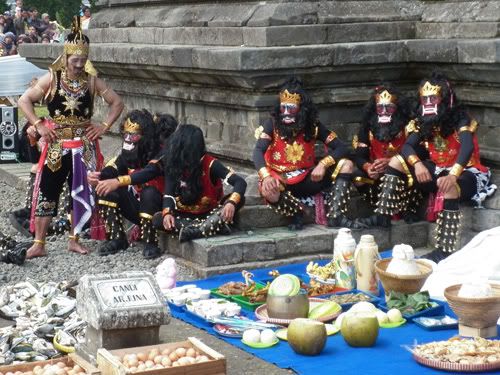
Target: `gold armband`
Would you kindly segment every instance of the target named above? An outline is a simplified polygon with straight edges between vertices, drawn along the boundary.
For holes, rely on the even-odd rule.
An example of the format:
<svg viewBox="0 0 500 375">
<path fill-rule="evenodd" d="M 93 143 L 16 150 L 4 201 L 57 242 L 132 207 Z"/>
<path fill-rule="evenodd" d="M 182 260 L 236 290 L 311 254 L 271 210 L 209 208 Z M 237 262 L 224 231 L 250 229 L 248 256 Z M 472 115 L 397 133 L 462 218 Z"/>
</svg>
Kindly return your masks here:
<svg viewBox="0 0 500 375">
<path fill-rule="evenodd" d="M 414 155 L 410 155 L 407 159 L 409 165 L 413 167 L 415 164 L 421 161 L 418 156 Z"/>
<path fill-rule="evenodd" d="M 33 125 L 35 128 L 36 129 L 37 129 L 37 125 L 41 124 L 43 121 L 44 120 L 39 118 L 38 120 L 33 123 Z"/>
<path fill-rule="evenodd" d="M 258 171 L 259 179 L 262 181 L 267 177 L 271 176 L 271 174 L 268 169 L 267 167 L 263 167 Z"/>
<path fill-rule="evenodd" d="M 464 169 L 465 168 L 461 165 L 457 163 L 451 168 L 451 169 L 449 173 L 451 175 L 455 175 L 453 176 L 459 177 L 462 173 Z"/>
<path fill-rule="evenodd" d="M 168 208 L 164 208 L 162 211 L 162 216 L 165 217 L 165 216 L 170 214 L 171 215 L 173 214 L 171 209 L 167 207 Z"/>
<path fill-rule="evenodd" d="M 321 159 L 319 163 L 320 163 L 326 167 L 327 169 L 335 164 L 335 162 L 334 158 L 330 155 L 329 155 Z"/>
<path fill-rule="evenodd" d="M 124 176 L 120 176 L 117 178 L 120 184 L 120 186 L 126 186 L 131 185 L 131 177 L 128 175 Z"/>
<path fill-rule="evenodd" d="M 241 199 L 241 195 L 239 193 L 233 192 L 229 197 L 227 201 L 228 201 L 237 205 L 240 203 Z"/>
<path fill-rule="evenodd" d="M 106 130 L 109 130 L 111 127 L 111 125 L 106 122 L 103 121 L 103 122 L 100 123 L 105 127 Z"/>
</svg>

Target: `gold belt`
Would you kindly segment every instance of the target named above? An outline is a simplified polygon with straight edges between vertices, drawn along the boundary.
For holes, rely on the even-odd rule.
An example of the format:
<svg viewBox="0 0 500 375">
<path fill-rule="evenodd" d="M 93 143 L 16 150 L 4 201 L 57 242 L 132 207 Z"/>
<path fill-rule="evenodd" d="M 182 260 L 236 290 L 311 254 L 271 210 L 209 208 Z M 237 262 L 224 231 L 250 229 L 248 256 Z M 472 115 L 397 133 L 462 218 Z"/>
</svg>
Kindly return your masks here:
<svg viewBox="0 0 500 375">
<path fill-rule="evenodd" d="M 85 136 L 86 126 L 74 126 L 72 127 L 68 127 L 56 128 L 55 131 L 57 136 L 59 140 L 69 140 L 77 137 L 81 137 Z"/>
</svg>

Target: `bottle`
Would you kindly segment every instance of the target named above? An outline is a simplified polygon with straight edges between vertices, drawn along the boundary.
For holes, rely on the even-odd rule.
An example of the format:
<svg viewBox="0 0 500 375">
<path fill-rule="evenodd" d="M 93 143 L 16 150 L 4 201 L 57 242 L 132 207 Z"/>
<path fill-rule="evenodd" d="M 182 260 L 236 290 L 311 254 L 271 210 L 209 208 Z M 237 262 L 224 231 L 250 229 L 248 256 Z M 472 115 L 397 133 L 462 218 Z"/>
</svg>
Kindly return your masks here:
<svg viewBox="0 0 500 375">
<path fill-rule="evenodd" d="M 362 235 L 356 249 L 354 257 L 355 261 L 356 277 L 356 281 L 357 289 L 363 291 L 379 296 L 378 279 L 374 266 L 376 261 L 380 259 L 380 256 L 378 250 L 378 246 L 375 241 L 373 235 Z"/>
<path fill-rule="evenodd" d="M 352 235 L 351 230 L 347 228 L 340 228 L 337 236 L 334 241 L 334 259 L 339 269 L 336 273 L 335 277 L 337 286 L 349 290 L 356 288 L 356 279 L 354 261 L 354 254 L 356 247 L 356 242 Z"/>
</svg>

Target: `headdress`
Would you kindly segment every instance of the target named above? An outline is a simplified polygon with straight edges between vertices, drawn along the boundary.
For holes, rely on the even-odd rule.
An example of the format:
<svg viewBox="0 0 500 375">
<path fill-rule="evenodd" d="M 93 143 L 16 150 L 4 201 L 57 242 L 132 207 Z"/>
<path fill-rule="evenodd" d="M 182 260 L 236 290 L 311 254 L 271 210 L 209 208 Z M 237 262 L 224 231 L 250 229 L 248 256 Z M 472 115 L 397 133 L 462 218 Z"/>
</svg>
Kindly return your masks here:
<svg viewBox="0 0 500 375">
<path fill-rule="evenodd" d="M 441 91 L 441 86 L 437 85 L 433 85 L 428 81 L 426 81 L 424 85 L 420 88 L 419 92 L 420 96 L 431 96 L 436 95 L 434 96 L 439 96 Z"/>
<path fill-rule="evenodd" d="M 123 126 L 123 130 L 124 132 L 133 134 L 137 133 L 141 133 L 141 126 L 139 123 L 135 122 L 134 122 L 129 118 L 127 118 Z"/>
<path fill-rule="evenodd" d="M 49 70 L 56 71 L 63 69 L 66 65 L 66 60 L 69 55 L 88 56 L 89 54 L 89 47 L 90 43 L 88 37 L 83 34 L 81 25 L 80 16 L 75 16 L 72 23 L 71 32 L 66 38 L 64 44 L 64 52 L 50 65 Z M 89 59 L 87 59 L 85 66 L 85 72 L 91 75 L 97 75 L 96 71 Z"/>
<path fill-rule="evenodd" d="M 397 96 L 395 95 L 390 94 L 388 90 L 385 90 L 380 93 L 376 93 L 376 104 L 382 105 L 395 104 L 397 100 Z"/>
<path fill-rule="evenodd" d="M 298 105 L 299 105 L 301 101 L 301 97 L 300 94 L 296 93 L 297 94 L 291 93 L 286 89 L 280 92 L 280 102 L 283 103 L 292 103 Z"/>
</svg>

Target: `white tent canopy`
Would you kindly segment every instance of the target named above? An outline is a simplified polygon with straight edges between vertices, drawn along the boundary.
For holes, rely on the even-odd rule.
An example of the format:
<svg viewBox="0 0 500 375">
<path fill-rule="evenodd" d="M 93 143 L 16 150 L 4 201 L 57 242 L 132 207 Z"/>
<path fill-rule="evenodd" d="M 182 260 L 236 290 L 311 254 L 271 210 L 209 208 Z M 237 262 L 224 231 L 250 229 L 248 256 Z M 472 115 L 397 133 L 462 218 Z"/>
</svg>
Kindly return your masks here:
<svg viewBox="0 0 500 375">
<path fill-rule="evenodd" d="M 5 97 L 9 97 L 22 95 L 27 88 L 31 80 L 40 77 L 48 71 L 40 69 L 19 55 L 10 56 L 0 57 L 0 98 Z"/>
</svg>

